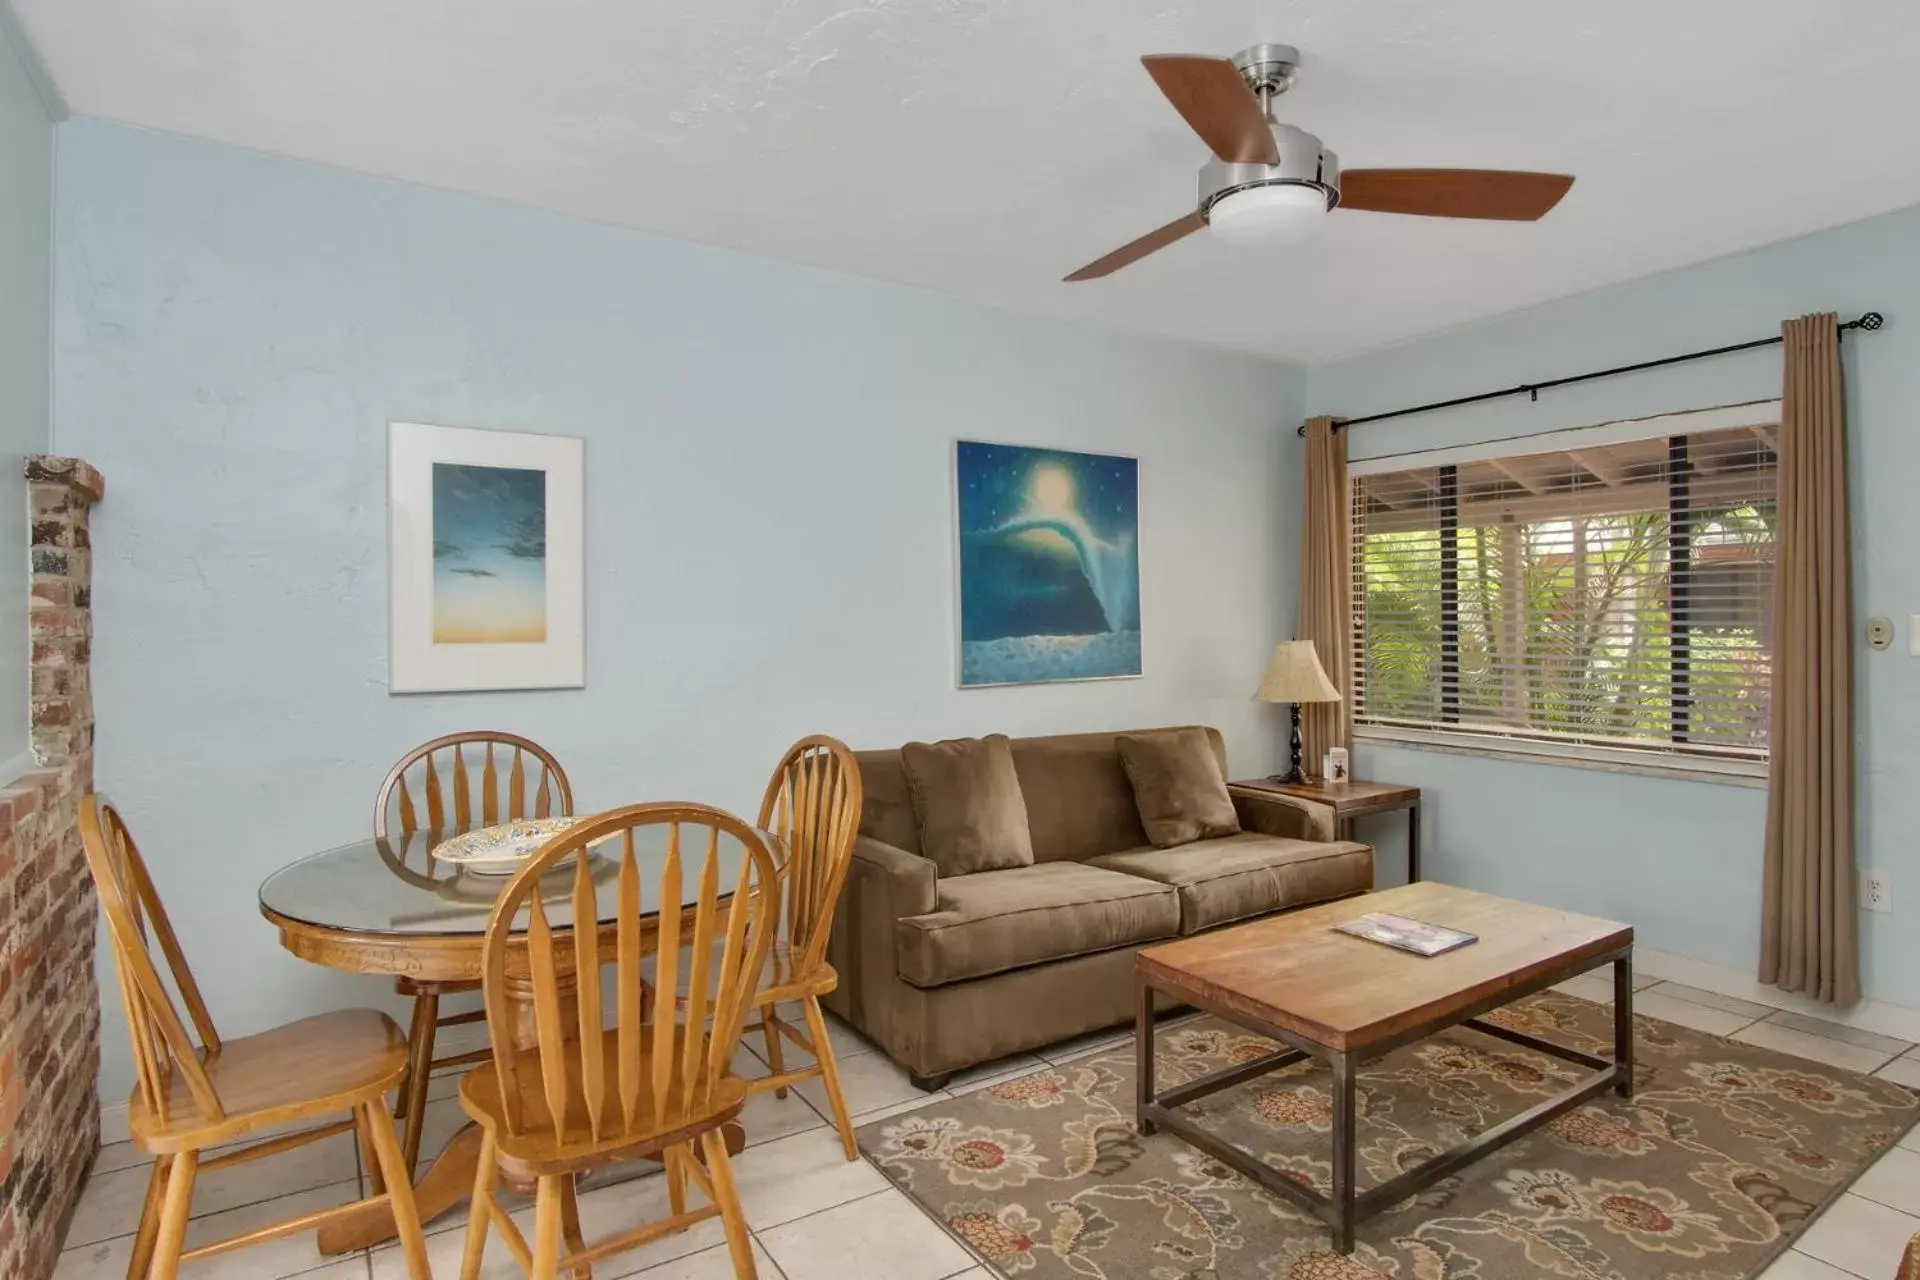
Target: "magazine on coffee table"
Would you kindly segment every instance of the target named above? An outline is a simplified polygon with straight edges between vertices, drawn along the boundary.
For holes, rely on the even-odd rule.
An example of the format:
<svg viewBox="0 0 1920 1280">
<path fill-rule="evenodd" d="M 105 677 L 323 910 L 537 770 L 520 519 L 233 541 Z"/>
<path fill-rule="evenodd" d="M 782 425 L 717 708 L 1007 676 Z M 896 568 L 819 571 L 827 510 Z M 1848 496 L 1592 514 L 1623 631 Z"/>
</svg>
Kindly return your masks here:
<svg viewBox="0 0 1920 1280">
<path fill-rule="evenodd" d="M 1432 957 L 1479 941 L 1475 934 L 1388 913 L 1370 913 L 1334 927 L 1339 931 L 1426 957 Z"/>
</svg>

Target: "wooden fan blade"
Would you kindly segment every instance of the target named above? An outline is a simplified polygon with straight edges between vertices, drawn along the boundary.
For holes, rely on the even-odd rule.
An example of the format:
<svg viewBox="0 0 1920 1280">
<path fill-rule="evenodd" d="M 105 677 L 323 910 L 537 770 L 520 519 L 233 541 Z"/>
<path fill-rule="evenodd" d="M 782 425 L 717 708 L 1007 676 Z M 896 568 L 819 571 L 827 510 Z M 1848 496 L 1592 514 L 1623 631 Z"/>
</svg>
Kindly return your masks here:
<svg viewBox="0 0 1920 1280">
<path fill-rule="evenodd" d="M 1340 207 L 1397 214 L 1470 219 L 1536 221 L 1552 210 L 1575 182 L 1573 176 L 1531 172 L 1460 169 L 1350 169 L 1340 174 Z"/>
<path fill-rule="evenodd" d="M 1169 101 L 1220 160 L 1232 163 L 1277 165 L 1280 161 L 1271 131 L 1258 103 L 1232 62 L 1226 59 L 1191 55 L 1146 55 L 1141 62 Z"/>
<path fill-rule="evenodd" d="M 1129 243 L 1064 277 L 1064 282 L 1078 282 L 1106 276 L 1173 243 L 1202 228 L 1206 224 L 1200 213 L 1195 211 Z"/>
</svg>

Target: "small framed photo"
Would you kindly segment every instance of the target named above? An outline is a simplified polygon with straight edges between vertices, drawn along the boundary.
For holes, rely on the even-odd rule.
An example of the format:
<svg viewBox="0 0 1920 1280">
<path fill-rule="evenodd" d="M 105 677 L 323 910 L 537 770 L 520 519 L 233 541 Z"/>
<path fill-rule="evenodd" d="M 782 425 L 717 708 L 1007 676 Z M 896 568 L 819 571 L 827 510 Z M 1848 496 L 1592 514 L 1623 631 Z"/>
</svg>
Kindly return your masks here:
<svg viewBox="0 0 1920 1280">
<path fill-rule="evenodd" d="M 1348 749 L 1340 747 L 1333 747 L 1326 752 L 1323 764 L 1323 776 L 1325 781 L 1331 783 L 1339 783 L 1348 781 L 1350 777 L 1350 758 Z"/>
<path fill-rule="evenodd" d="M 579 438 L 396 422 L 389 429 L 389 685 L 392 693 L 579 687 L 584 685 L 583 441 Z"/>
</svg>

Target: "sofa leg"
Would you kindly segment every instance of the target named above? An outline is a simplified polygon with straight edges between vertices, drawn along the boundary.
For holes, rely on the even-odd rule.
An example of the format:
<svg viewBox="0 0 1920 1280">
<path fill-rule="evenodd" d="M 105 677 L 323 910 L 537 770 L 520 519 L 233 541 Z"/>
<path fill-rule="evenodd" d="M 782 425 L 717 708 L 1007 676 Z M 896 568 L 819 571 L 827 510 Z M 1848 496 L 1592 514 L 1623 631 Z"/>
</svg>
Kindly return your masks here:
<svg viewBox="0 0 1920 1280">
<path fill-rule="evenodd" d="M 952 1077 L 953 1072 L 949 1071 L 928 1076 L 910 1072 L 910 1082 L 917 1088 L 926 1092 L 935 1092 L 944 1089 Z"/>
</svg>

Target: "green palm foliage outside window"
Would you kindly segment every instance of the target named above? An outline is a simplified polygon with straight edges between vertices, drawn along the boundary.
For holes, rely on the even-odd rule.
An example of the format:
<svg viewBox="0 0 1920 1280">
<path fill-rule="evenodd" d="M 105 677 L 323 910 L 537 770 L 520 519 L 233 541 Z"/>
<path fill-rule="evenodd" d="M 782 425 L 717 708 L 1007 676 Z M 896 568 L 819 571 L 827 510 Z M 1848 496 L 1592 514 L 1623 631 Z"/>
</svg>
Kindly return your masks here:
<svg viewBox="0 0 1920 1280">
<path fill-rule="evenodd" d="M 1362 721 L 1739 757 L 1764 755 L 1767 740 L 1776 469 L 1769 421 L 1745 427 L 1569 450 L 1373 472 L 1354 479 L 1354 611 L 1358 719 Z"/>
</svg>

